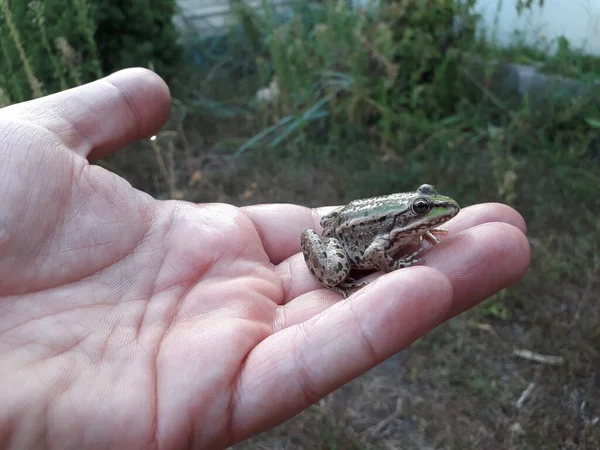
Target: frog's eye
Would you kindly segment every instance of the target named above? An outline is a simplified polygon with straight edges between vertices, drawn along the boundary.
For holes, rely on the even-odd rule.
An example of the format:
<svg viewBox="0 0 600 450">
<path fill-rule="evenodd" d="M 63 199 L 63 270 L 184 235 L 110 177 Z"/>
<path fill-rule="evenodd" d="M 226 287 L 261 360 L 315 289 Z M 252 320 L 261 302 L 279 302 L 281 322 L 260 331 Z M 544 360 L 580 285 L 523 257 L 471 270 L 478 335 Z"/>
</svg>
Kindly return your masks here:
<svg viewBox="0 0 600 450">
<path fill-rule="evenodd" d="M 420 198 L 418 198 L 413 202 L 411 206 L 414 213 L 420 215 L 422 215 L 428 213 L 430 209 L 430 204 L 427 200 Z"/>
</svg>

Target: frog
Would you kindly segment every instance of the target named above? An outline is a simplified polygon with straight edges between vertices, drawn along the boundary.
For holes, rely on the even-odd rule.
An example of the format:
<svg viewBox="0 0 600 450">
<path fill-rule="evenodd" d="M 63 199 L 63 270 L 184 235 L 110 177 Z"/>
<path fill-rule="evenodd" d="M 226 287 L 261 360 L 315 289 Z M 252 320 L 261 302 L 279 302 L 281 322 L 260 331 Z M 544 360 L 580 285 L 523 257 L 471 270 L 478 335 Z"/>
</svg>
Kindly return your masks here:
<svg viewBox="0 0 600 450">
<path fill-rule="evenodd" d="M 346 299 L 351 291 L 365 286 L 370 282 L 350 277 L 351 271 L 366 271 L 387 273 L 424 262 L 420 255 L 426 249 L 425 242 L 436 246 L 440 241 L 437 235 L 446 235 L 447 231 L 437 227 L 458 215 L 460 208 L 459 204 L 452 198 L 439 194 L 433 184 L 422 184 L 416 190 L 354 200 L 345 205 L 335 209 L 320 219 L 320 224 L 323 229 L 321 236 L 313 229 L 305 227 L 301 233 L 300 242 L 305 262 L 313 276 L 325 287 L 340 294 Z M 402 251 L 414 246 L 418 247 L 414 252 L 398 257 Z"/>
</svg>

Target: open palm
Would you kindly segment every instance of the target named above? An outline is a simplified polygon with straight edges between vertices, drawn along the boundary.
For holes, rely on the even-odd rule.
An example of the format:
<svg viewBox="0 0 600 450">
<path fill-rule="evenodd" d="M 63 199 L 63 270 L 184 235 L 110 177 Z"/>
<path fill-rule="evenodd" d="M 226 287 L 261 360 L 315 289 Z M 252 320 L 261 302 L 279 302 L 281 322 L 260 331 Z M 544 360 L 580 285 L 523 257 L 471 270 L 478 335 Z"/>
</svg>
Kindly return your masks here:
<svg viewBox="0 0 600 450">
<path fill-rule="evenodd" d="M 320 286 L 310 274 L 300 253 L 300 232 L 304 227 L 318 228 L 319 212 L 295 205 L 261 205 L 239 208 L 223 204 L 198 205 L 177 201 L 159 201 L 135 189 L 118 176 L 88 162 L 153 133 L 166 120 L 170 105 L 169 90 L 155 74 L 141 69 L 130 69 L 81 87 L 0 110 L 0 405 L 0 442 L 15 448 L 222 448 L 287 419 L 325 395 L 405 347 L 433 327 L 519 279 L 529 267 L 529 249 L 523 219 L 506 205 L 490 204 L 467 207 L 445 227 L 451 233 L 424 255 L 426 265 L 403 269 L 381 277 L 346 300 Z"/>
</svg>

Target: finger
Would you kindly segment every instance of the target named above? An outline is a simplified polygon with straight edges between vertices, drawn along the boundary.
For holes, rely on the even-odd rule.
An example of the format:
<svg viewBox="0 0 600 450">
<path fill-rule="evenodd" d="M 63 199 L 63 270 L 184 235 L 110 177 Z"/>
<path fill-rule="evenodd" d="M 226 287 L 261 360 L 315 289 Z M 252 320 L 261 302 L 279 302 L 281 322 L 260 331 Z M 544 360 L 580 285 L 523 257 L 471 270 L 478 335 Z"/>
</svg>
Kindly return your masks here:
<svg viewBox="0 0 600 450">
<path fill-rule="evenodd" d="M 286 258 L 300 251 L 300 236 L 304 228 L 320 229 L 319 223 L 320 219 L 318 212 L 314 209 L 292 204 L 263 204 L 244 207 L 240 208 L 252 221 L 262 241 L 264 248 L 272 263 L 277 264 Z"/>
<path fill-rule="evenodd" d="M 523 277 L 530 265 L 531 251 L 527 238 L 519 228 L 506 223 L 490 222 L 474 226 L 447 239 L 441 248 L 433 247 L 427 256 L 426 264 L 444 274 L 452 284 L 454 295 L 454 302 L 447 319 L 462 312 L 494 294 L 498 291 L 515 283 Z"/>
<path fill-rule="evenodd" d="M 432 263 L 438 267 L 416 266 L 393 272 L 381 277 L 346 300 L 338 302 L 320 313 L 314 299 L 311 305 L 315 316 L 308 320 L 286 328 L 265 340 L 250 353 L 238 382 L 233 421 L 236 428 L 242 429 L 241 439 L 249 433 L 255 433 L 295 414 L 320 398 L 401 350 L 435 326 L 457 313 L 480 302 L 494 292 L 517 281 L 527 270 L 529 259 L 529 247 L 525 236 L 520 229 L 505 223 L 492 222 L 477 225 L 461 232 L 453 238 L 456 253 L 446 251 L 446 257 Z M 277 415 L 267 411 L 278 411 Z"/>
<path fill-rule="evenodd" d="M 275 333 L 258 345 L 248 356 L 236 387 L 231 430 L 241 430 L 241 434 L 235 436 L 236 441 L 258 432 L 292 416 L 329 393 L 407 346 L 445 317 L 451 306 L 452 288 L 447 279 L 432 268 L 416 267 L 411 271 L 399 271 L 378 283 L 377 289 L 363 290 L 348 300 L 339 302 L 311 320 Z"/>
<path fill-rule="evenodd" d="M 148 69 L 137 68 L 123 70 L 93 82 L 41 98 L 8 107 L 2 110 L 2 115 L 6 117 L 24 119 L 53 131 L 64 144 L 79 154 L 92 160 L 101 158 L 130 143 L 150 136 L 160 128 L 168 117 L 170 110 L 170 95 L 168 87 L 158 75 Z"/>
<path fill-rule="evenodd" d="M 278 264 L 294 254 L 301 251 L 300 242 L 300 234 L 304 228 L 312 228 L 318 231 L 322 230 L 319 223 L 321 217 L 336 207 L 326 207 L 315 209 L 289 204 L 264 204 L 248 206 L 241 209 L 252 221 L 262 239 L 263 245 L 270 259 L 274 264 Z M 481 223 L 498 221 L 508 223 L 526 232 L 525 222 L 520 214 L 509 206 L 499 203 L 484 203 L 464 208 L 457 216 L 443 226 L 443 228 L 456 232 Z"/>
<path fill-rule="evenodd" d="M 473 306 L 503 288 L 519 280 L 527 270 L 530 262 L 530 247 L 525 235 L 517 228 L 499 221 L 475 226 L 447 238 L 443 245 L 432 247 L 424 257 L 424 265 L 440 272 L 452 285 L 455 298 L 447 319 Z M 301 273 L 306 279 L 294 283 L 304 283 L 305 292 L 298 293 L 297 297 L 281 308 L 274 326 L 275 330 L 281 329 L 298 324 L 321 313 L 333 304 L 340 300 L 340 295 L 321 286 L 307 270 Z M 390 274 L 373 276 L 373 281 L 357 293 L 366 290 L 379 289 L 380 280 L 390 278 L 400 271 L 410 275 L 422 265 L 397 270 Z M 296 293 L 293 289 L 290 296 Z"/>
<path fill-rule="evenodd" d="M 471 227 L 485 223 L 496 222 L 501 222 L 512 225 L 526 235 L 527 229 L 525 221 L 521 215 L 515 210 L 509 206 L 501 203 L 482 203 L 466 207 L 460 213 L 447 223 L 442 225 L 441 228 L 454 232 L 461 231 Z"/>
<path fill-rule="evenodd" d="M 446 241 L 453 238 L 453 236 L 467 229 L 486 223 L 505 223 L 513 225 L 518 230 L 526 231 L 525 223 L 521 215 L 509 206 L 497 203 L 489 203 L 466 207 L 453 219 L 442 227 L 450 231 L 449 235 L 443 235 L 439 237 L 444 244 L 431 247 L 423 254 L 424 264 L 431 265 L 435 261 L 431 258 L 439 252 L 444 252 L 447 247 Z M 277 269 L 285 294 L 284 303 L 288 303 L 298 296 L 322 288 L 320 284 L 308 269 L 301 253 L 295 253 L 278 265 Z M 457 255 L 464 255 L 470 251 L 477 252 L 479 249 L 468 246 L 459 251 Z M 282 225 L 282 232 L 286 233 L 286 228 Z M 299 244 L 296 251 L 300 251 Z"/>
<path fill-rule="evenodd" d="M 299 296 L 293 301 L 284 306 L 278 307 L 276 316 L 273 325 L 273 332 L 277 332 L 286 328 L 308 321 L 337 303 L 340 303 L 340 294 L 321 287 Z"/>
</svg>

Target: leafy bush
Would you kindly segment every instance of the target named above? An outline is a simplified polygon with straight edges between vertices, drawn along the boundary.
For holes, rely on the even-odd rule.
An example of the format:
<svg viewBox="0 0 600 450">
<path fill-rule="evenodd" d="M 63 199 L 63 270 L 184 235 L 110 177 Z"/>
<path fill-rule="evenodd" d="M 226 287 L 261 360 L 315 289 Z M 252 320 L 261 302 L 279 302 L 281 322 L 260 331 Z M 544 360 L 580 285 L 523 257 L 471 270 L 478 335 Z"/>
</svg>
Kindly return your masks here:
<svg viewBox="0 0 600 450">
<path fill-rule="evenodd" d="M 394 85 L 393 94 L 395 98 L 408 100 L 403 106 L 413 110 L 423 111 L 430 116 L 443 116 L 453 112 L 459 95 L 457 89 L 460 83 L 458 69 L 464 64 L 465 54 L 471 49 L 475 35 L 475 27 L 479 16 L 471 12 L 476 1 L 434 0 L 408 0 L 396 1 L 386 0 L 382 6 L 381 19 L 387 23 L 393 32 L 392 37 L 394 44 L 394 61 L 398 68 L 397 81 Z"/>
<path fill-rule="evenodd" d="M 101 75 L 95 44 L 93 37 L 94 25 L 84 0 L 77 0 L 67 6 L 65 1 L 50 0 L 29 2 L 0 0 L 0 46 L 2 50 L 1 59 L 0 84 L 12 102 L 20 102 L 81 83 Z M 65 10 L 73 10 L 74 14 L 65 14 Z"/>
<path fill-rule="evenodd" d="M 176 10 L 176 0 L 162 0 L 158 2 L 151 0 L 135 0 L 127 2 L 116 0 L 94 1 L 94 21 L 97 27 L 95 35 L 103 71 L 107 73 L 126 67 L 137 66 L 150 67 L 169 82 L 172 77 L 177 73 L 183 53 L 178 41 L 178 33 L 172 20 Z"/>
<path fill-rule="evenodd" d="M 473 45 L 477 15 L 471 12 L 475 1 L 424 0 L 381 1 L 379 8 L 366 8 L 357 12 L 344 1 L 326 0 L 321 2 L 295 2 L 291 16 L 282 23 L 273 1 L 264 1 L 260 13 L 251 8 L 237 8 L 238 19 L 254 42 L 261 36 L 260 45 L 255 43 L 257 67 L 264 86 L 276 87 L 277 97 L 270 111 L 275 123 L 241 148 L 240 152 L 269 135 L 275 136 L 270 145 L 275 145 L 313 122 L 326 123 L 330 135 L 337 130 L 348 129 L 343 123 L 355 123 L 354 129 L 375 127 L 385 141 L 396 129 L 409 127 L 415 116 L 425 116 L 432 120 L 444 118 L 454 113 L 464 90 L 457 87 L 464 81 L 459 75 L 459 70 L 468 51 Z"/>
<path fill-rule="evenodd" d="M 135 0 L 125 4 L 114 0 L 102 0 L 91 3 L 86 0 L 37 0 L 29 2 L 13 0 L 0 0 L 0 96 L 4 103 L 19 102 L 94 80 L 107 73 L 126 67 L 139 65 L 152 68 L 168 80 L 175 72 L 182 53 L 172 19 L 175 9 L 175 0 L 166 0 L 158 3 L 147 0 Z"/>
</svg>

